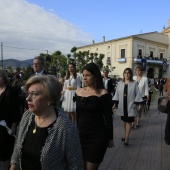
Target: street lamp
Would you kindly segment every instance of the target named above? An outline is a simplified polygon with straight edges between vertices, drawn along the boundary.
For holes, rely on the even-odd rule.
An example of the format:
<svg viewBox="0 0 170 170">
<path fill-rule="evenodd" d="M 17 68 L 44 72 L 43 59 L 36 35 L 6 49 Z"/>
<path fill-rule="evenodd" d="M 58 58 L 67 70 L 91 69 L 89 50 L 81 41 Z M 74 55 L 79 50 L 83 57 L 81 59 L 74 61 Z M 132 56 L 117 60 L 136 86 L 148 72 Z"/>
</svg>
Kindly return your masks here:
<svg viewBox="0 0 170 170">
<path fill-rule="evenodd" d="M 89 55 L 86 55 L 86 59 L 88 62 L 89 59 Z"/>
<path fill-rule="evenodd" d="M 46 69 L 48 70 L 46 70 L 48 74 L 49 61 L 50 62 L 51 62 L 51 58 L 49 54 L 47 52 L 47 55 L 45 59 L 46 63 Z"/>
<path fill-rule="evenodd" d="M 96 65 L 98 60 L 98 59 L 95 55 L 94 62 Z"/>
</svg>

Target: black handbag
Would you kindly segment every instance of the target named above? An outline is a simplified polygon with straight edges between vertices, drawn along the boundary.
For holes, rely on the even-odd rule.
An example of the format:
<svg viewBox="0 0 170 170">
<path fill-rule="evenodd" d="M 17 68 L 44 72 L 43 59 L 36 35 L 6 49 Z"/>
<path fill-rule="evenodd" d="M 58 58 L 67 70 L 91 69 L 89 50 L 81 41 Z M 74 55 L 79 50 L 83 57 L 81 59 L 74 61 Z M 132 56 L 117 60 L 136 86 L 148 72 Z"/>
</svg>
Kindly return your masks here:
<svg viewBox="0 0 170 170">
<path fill-rule="evenodd" d="M 168 99 L 166 96 L 161 96 L 163 97 L 159 97 L 158 100 L 158 108 L 159 112 L 166 113 L 167 115 L 168 111 L 167 107 Z"/>
</svg>

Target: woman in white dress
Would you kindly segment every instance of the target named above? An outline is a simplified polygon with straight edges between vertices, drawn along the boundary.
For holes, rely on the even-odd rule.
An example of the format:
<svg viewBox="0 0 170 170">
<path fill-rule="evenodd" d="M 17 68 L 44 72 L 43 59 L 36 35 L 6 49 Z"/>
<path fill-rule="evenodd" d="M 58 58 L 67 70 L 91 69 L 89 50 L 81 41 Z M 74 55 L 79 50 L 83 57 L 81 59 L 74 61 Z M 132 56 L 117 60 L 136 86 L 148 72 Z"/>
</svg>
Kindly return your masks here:
<svg viewBox="0 0 170 170">
<path fill-rule="evenodd" d="M 143 76 L 143 71 L 141 67 L 136 67 L 135 72 L 136 72 L 136 76 L 133 76 L 133 80 L 135 80 L 137 82 L 139 89 L 140 94 L 143 99 L 148 100 L 149 96 L 149 91 L 148 82 L 148 78 Z M 143 111 L 139 110 L 137 115 L 136 126 L 137 127 L 141 126 L 140 125 L 140 120 L 142 112 Z M 134 121 L 132 124 L 132 128 L 134 128 L 135 124 L 134 126 Z"/>
<path fill-rule="evenodd" d="M 68 66 L 68 71 L 67 69 L 66 77 L 63 88 L 62 92 L 63 98 L 62 107 L 67 113 L 68 118 L 75 124 L 76 120 L 76 116 L 75 114 L 76 108 L 76 104 L 77 103 L 73 102 L 73 98 L 75 95 L 76 89 L 81 87 L 81 83 L 80 76 L 76 73 L 76 69 L 75 64 L 71 63 Z"/>
</svg>

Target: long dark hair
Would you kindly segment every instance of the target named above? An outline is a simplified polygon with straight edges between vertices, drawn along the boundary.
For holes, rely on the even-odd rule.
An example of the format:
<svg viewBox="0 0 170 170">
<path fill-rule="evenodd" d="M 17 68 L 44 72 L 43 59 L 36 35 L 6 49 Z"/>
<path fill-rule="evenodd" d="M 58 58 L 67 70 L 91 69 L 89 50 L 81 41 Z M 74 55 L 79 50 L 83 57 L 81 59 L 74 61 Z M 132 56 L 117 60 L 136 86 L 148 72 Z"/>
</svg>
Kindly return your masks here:
<svg viewBox="0 0 170 170">
<path fill-rule="evenodd" d="M 130 74 L 130 82 L 134 81 L 133 80 L 133 73 L 131 68 L 126 68 L 123 72 L 123 83 L 125 81 L 124 74 L 127 70 Z"/>
<path fill-rule="evenodd" d="M 86 65 L 85 65 L 83 69 L 82 68 L 82 72 L 85 70 L 89 71 L 94 77 L 94 80 L 93 87 L 97 93 L 100 93 L 100 89 L 104 89 L 104 87 L 101 73 L 99 67 L 94 63 L 90 63 Z"/>
<path fill-rule="evenodd" d="M 74 67 L 74 71 L 73 76 L 75 80 L 77 77 L 76 69 L 76 65 L 73 63 L 69 63 L 68 66 L 71 65 Z M 66 75 L 66 79 L 67 81 L 70 77 L 70 74 L 69 69 L 67 69 Z"/>
</svg>

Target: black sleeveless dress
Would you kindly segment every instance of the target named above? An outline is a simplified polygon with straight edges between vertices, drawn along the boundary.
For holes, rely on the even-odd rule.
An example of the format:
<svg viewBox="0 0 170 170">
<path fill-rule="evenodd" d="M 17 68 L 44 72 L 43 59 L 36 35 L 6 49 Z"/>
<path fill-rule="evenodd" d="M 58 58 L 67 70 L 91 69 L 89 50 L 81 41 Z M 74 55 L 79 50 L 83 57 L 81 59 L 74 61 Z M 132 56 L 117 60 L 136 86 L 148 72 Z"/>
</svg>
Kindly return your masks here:
<svg viewBox="0 0 170 170">
<path fill-rule="evenodd" d="M 105 94 L 100 97 L 96 96 L 83 97 L 81 96 L 76 96 L 76 104 L 77 122 L 77 126 L 79 130 L 80 140 L 82 148 L 83 155 L 83 159 L 86 161 L 93 163 L 99 163 L 103 161 L 103 158 L 107 148 L 108 142 L 108 140 L 112 140 L 113 138 L 113 131 L 112 110 L 112 98 L 110 94 Z"/>
</svg>

